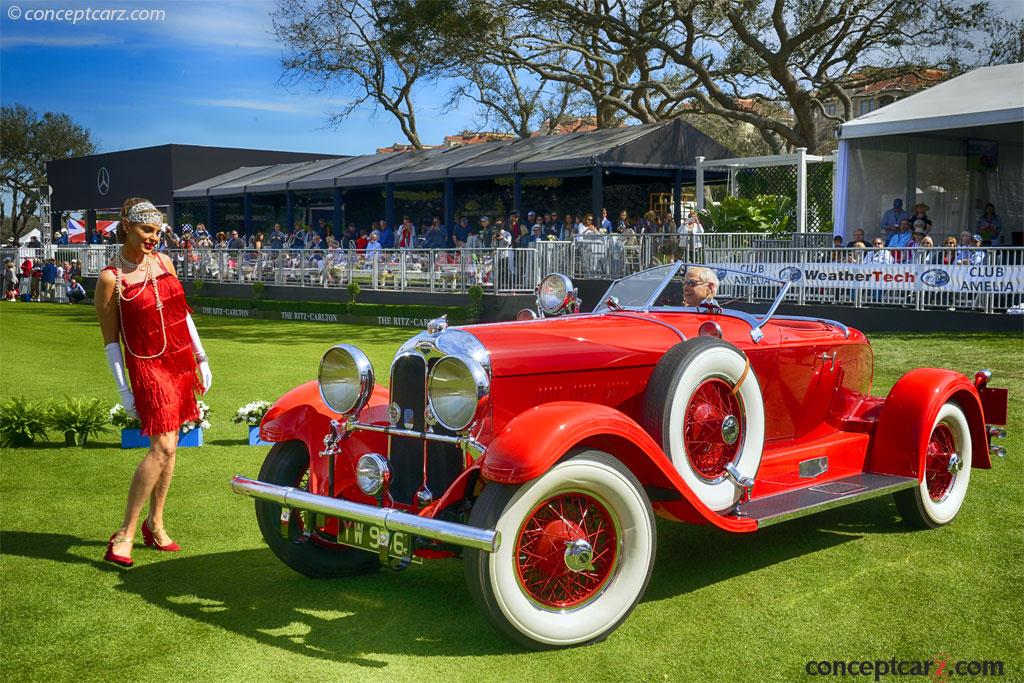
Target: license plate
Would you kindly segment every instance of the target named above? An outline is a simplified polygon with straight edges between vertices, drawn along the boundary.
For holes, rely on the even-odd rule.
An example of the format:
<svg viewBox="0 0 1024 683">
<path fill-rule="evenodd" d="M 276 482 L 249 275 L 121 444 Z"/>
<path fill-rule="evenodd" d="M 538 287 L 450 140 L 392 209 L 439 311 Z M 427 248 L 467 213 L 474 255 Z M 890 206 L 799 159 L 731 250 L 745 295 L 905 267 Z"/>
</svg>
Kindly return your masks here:
<svg viewBox="0 0 1024 683">
<path fill-rule="evenodd" d="M 403 532 L 390 532 L 379 526 L 345 520 L 339 520 L 339 532 L 337 540 L 342 544 L 379 554 L 381 546 L 381 538 L 387 534 L 388 556 L 395 558 L 404 558 L 410 556 L 413 550 L 410 536 Z M 413 563 L 422 563 L 422 558 L 412 557 Z"/>
</svg>

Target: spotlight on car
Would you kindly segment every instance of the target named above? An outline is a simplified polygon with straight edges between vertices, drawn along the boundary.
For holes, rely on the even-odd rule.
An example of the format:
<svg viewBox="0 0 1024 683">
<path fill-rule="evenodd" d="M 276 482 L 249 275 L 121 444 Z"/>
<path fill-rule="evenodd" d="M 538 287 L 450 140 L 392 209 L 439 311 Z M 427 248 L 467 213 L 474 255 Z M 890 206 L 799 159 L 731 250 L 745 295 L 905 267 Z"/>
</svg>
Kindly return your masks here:
<svg viewBox="0 0 1024 683">
<path fill-rule="evenodd" d="M 427 392 L 429 408 L 441 426 L 448 430 L 458 432 L 468 427 L 476 420 L 489 393 L 489 379 L 482 365 L 474 359 L 466 355 L 456 354 L 441 358 L 434 366 L 429 375 Z"/>
<path fill-rule="evenodd" d="M 569 277 L 560 273 L 554 273 L 545 277 L 541 282 L 538 288 L 537 297 L 538 306 L 545 315 L 560 315 L 567 312 L 575 312 L 578 308 L 578 300 L 577 291 Z"/>
<path fill-rule="evenodd" d="M 355 468 L 355 476 L 357 484 L 361 491 L 367 495 L 376 497 L 384 491 L 390 482 L 391 472 L 388 462 L 383 456 L 375 453 L 369 453 L 360 457 Z"/>
<path fill-rule="evenodd" d="M 339 344 L 328 349 L 322 357 L 318 373 L 318 382 L 320 394 L 323 401 L 332 411 L 345 415 L 354 415 L 364 407 L 372 394 L 375 382 L 372 364 L 364 353 L 356 347 L 348 344 Z"/>
<path fill-rule="evenodd" d="M 713 321 L 705 321 L 698 329 L 698 335 L 701 336 L 711 337 L 721 339 L 723 335 L 722 329 L 718 323 Z"/>
</svg>

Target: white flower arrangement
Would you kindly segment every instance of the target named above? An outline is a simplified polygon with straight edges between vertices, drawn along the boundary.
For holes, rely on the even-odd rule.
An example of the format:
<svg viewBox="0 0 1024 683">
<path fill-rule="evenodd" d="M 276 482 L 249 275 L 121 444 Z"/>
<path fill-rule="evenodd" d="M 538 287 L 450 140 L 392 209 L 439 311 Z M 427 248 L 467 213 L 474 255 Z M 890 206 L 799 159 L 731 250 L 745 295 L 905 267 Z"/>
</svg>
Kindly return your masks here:
<svg viewBox="0 0 1024 683">
<path fill-rule="evenodd" d="M 138 429 L 142 426 L 139 419 L 128 414 L 126 410 L 122 404 L 116 403 L 109 411 L 111 424 L 122 429 Z"/>
<path fill-rule="evenodd" d="M 208 419 L 212 409 L 202 400 L 197 400 L 197 404 L 199 411 L 199 416 L 197 420 L 185 422 L 181 427 L 181 433 L 187 433 L 196 427 L 205 429 L 210 427 L 210 423 Z"/>
<path fill-rule="evenodd" d="M 257 400 L 248 403 L 238 409 L 232 418 L 232 422 L 239 424 L 246 424 L 252 426 L 258 425 L 271 407 L 272 403 L 262 400 Z"/>
</svg>

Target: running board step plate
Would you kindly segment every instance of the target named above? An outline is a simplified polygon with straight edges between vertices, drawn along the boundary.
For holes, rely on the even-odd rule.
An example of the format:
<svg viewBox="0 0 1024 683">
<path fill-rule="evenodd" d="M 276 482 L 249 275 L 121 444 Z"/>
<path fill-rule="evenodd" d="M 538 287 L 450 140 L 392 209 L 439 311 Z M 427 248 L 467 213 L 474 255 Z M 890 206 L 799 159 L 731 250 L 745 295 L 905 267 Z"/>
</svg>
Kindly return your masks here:
<svg viewBox="0 0 1024 683">
<path fill-rule="evenodd" d="M 800 489 L 753 500 L 741 505 L 742 516 L 756 521 L 759 528 L 826 510 L 885 495 L 917 486 L 920 482 L 915 478 L 869 473 L 863 473 L 849 477 L 812 485 Z"/>
</svg>

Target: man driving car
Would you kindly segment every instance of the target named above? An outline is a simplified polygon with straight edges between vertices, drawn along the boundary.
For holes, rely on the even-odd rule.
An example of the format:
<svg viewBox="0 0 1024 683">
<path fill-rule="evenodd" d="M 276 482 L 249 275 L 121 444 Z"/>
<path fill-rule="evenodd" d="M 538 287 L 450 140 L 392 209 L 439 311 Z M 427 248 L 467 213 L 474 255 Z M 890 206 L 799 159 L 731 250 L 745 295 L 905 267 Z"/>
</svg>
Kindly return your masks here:
<svg viewBox="0 0 1024 683">
<path fill-rule="evenodd" d="M 717 275 L 713 270 L 701 267 L 692 267 L 687 270 L 683 280 L 683 297 L 685 305 L 696 307 L 706 302 L 713 303 L 719 283 Z"/>
</svg>

